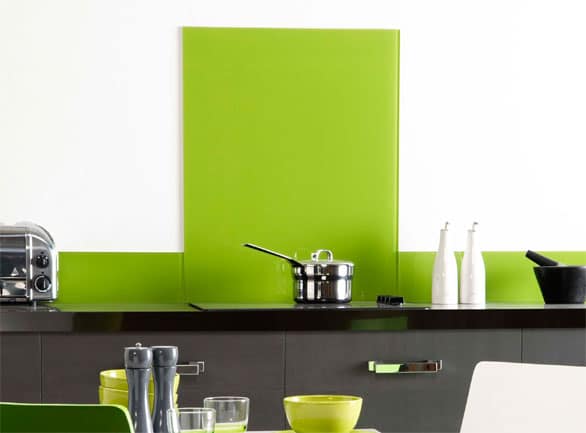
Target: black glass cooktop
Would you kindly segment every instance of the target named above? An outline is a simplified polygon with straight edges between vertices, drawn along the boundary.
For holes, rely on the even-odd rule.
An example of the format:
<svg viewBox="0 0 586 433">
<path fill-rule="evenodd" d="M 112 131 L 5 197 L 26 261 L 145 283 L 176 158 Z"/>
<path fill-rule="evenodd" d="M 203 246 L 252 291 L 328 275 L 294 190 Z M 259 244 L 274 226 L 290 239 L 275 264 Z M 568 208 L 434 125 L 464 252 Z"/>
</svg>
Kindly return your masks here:
<svg viewBox="0 0 586 433">
<path fill-rule="evenodd" d="M 354 311 L 361 310 L 389 309 L 393 310 L 414 309 L 424 310 L 430 309 L 430 305 L 426 304 L 410 304 L 396 305 L 377 304 L 376 302 L 362 301 L 356 301 L 354 302 L 337 304 L 335 303 L 322 303 L 318 304 L 304 303 L 208 303 L 190 303 L 195 309 L 202 311 L 224 311 L 245 310 L 249 311 L 258 310 L 271 310 L 275 311 L 292 310 L 350 310 Z"/>
<path fill-rule="evenodd" d="M 338 310 L 361 311 L 386 310 L 482 310 L 486 311 L 505 310 L 566 310 L 575 309 L 582 310 L 586 309 L 586 304 L 520 304 L 488 303 L 484 305 L 436 305 L 425 303 L 405 303 L 401 305 L 392 305 L 382 304 L 372 301 L 356 301 L 344 304 L 298 304 L 293 302 L 289 303 L 219 303 L 195 302 L 190 304 L 196 311 L 208 311 L 212 312 L 225 311 L 256 311 L 261 310 L 268 311 L 319 310 Z"/>
</svg>

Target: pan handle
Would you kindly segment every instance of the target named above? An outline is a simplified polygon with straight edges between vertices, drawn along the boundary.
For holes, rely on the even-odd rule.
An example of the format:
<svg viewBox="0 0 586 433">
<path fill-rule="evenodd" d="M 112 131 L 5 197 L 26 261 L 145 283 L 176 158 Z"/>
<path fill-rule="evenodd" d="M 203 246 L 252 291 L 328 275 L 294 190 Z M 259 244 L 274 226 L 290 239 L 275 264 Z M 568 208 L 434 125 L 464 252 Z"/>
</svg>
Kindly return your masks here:
<svg viewBox="0 0 586 433">
<path fill-rule="evenodd" d="M 277 252 L 259 246 L 254 244 L 248 243 L 244 243 L 243 246 L 246 247 L 262 252 L 281 258 L 286 260 L 293 265 L 301 267 L 303 270 L 304 266 L 304 265 L 298 261 L 293 258 Z"/>
</svg>

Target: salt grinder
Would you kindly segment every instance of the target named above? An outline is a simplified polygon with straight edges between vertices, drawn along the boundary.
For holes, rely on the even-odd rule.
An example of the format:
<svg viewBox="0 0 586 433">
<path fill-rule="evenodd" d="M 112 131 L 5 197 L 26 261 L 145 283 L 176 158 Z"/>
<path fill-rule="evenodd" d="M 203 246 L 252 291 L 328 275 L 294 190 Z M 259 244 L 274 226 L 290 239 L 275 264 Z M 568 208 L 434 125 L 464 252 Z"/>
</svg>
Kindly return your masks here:
<svg viewBox="0 0 586 433">
<path fill-rule="evenodd" d="M 150 379 L 153 354 L 151 348 L 144 347 L 138 342 L 135 347 L 126 347 L 124 350 L 124 357 L 126 373 L 128 385 L 128 408 L 133 425 L 135 433 L 153 433 L 153 428 L 151 420 L 148 397 L 148 387 Z"/>
<path fill-rule="evenodd" d="M 154 433 L 172 433 L 167 418 L 167 410 L 174 407 L 174 392 L 173 388 L 178 358 L 178 348 L 175 346 L 152 346 L 154 381 L 154 392 L 155 396 L 152 421 Z"/>
</svg>

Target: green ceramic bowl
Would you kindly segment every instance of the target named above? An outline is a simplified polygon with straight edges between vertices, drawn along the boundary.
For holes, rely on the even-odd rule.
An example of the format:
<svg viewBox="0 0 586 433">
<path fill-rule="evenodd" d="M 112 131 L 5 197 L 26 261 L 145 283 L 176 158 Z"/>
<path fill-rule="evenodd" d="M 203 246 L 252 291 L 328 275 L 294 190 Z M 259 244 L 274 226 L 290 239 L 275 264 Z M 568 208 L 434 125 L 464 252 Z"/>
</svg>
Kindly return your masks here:
<svg viewBox="0 0 586 433">
<path fill-rule="evenodd" d="M 123 369 L 114 369 L 112 370 L 105 370 L 100 372 L 100 385 L 105 388 L 115 389 L 120 390 L 126 391 L 127 389 L 126 371 Z M 174 393 L 177 393 L 178 388 L 180 379 L 180 375 L 176 373 L 174 381 Z M 149 386 L 149 393 L 154 393 L 154 385 L 153 376 L 151 375 Z"/>
<path fill-rule="evenodd" d="M 305 395 L 303 396 L 292 396 L 284 398 L 284 407 L 288 422 L 292 428 L 297 433 L 348 433 L 352 431 L 358 420 L 362 405 L 362 397 L 343 395 Z"/>
</svg>

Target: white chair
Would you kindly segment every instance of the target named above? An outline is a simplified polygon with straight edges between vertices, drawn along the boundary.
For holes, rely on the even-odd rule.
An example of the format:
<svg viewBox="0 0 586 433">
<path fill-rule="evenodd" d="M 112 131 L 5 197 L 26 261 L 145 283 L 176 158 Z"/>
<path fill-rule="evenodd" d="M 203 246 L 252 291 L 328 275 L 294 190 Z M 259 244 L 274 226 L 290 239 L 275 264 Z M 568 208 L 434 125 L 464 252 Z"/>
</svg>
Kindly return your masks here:
<svg viewBox="0 0 586 433">
<path fill-rule="evenodd" d="M 496 362 L 480 362 L 475 367 L 468 395 L 460 433 L 582 433 L 586 433 L 586 367 Z"/>
</svg>

